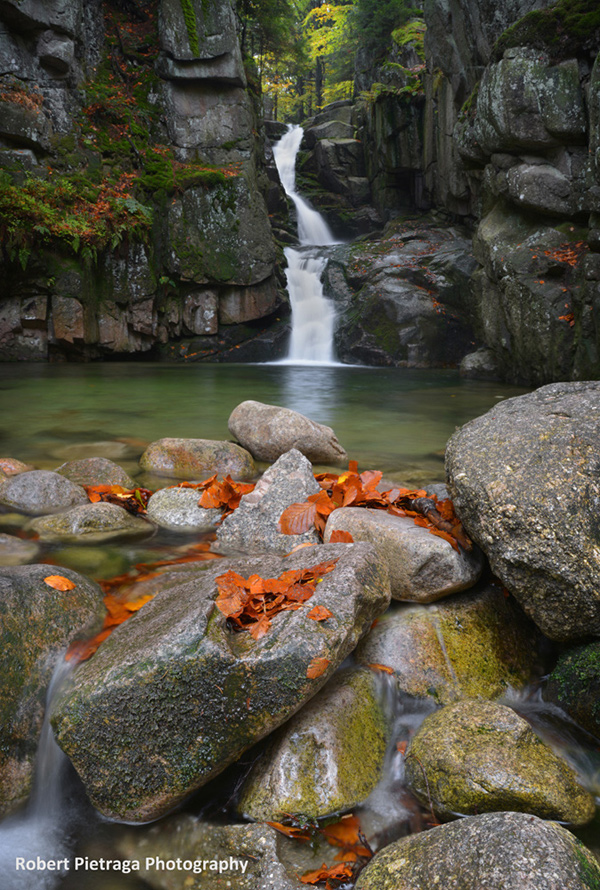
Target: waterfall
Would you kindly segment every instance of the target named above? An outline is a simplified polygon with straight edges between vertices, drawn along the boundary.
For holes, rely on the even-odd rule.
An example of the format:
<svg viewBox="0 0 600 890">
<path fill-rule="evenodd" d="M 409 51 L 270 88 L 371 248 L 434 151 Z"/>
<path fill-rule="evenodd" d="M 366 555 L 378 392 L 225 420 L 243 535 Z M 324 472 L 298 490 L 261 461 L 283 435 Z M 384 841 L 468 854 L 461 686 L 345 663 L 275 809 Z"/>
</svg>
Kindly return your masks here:
<svg viewBox="0 0 600 890">
<path fill-rule="evenodd" d="M 46 712 L 39 741 L 33 787 L 29 800 L 23 811 L 4 820 L 0 827 L 0 863 L 1 885 L 4 890 L 52 890 L 66 873 L 64 866 L 52 871 L 37 867 L 38 857 L 42 860 L 62 860 L 65 865 L 70 853 L 68 833 L 74 815 L 67 810 L 65 773 L 69 761 L 55 742 L 48 717 L 49 705 L 71 669 L 71 665 L 61 659 L 53 674 L 46 698 Z M 22 858 L 27 862 L 37 864 L 35 868 L 17 870 L 17 858 Z"/>
<path fill-rule="evenodd" d="M 300 126 L 290 126 L 282 138 L 274 147 L 275 162 L 285 191 L 295 205 L 298 223 L 298 234 L 301 250 L 289 247 L 284 250 L 288 265 L 286 274 L 292 312 L 292 330 L 289 353 L 286 361 L 290 363 L 325 364 L 334 364 L 333 337 L 335 315 L 332 305 L 324 296 L 321 278 L 327 260 L 317 248 L 337 243 L 323 217 L 296 192 L 295 175 L 296 159 L 304 132 Z"/>
</svg>

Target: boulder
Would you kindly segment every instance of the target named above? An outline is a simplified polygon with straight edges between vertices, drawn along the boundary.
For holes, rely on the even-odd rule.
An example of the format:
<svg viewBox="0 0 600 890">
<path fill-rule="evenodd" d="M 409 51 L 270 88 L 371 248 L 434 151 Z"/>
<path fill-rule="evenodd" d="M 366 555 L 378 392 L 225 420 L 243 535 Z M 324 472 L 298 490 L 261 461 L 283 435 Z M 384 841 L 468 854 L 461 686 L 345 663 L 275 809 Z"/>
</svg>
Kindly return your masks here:
<svg viewBox="0 0 600 890">
<path fill-rule="evenodd" d="M 0 470 L 4 475 L 9 476 L 17 475 L 17 474 L 30 471 L 35 467 L 13 458 L 0 458 Z"/>
<path fill-rule="evenodd" d="M 427 890 L 433 887 L 451 890 L 534 890 L 590 890 L 600 882 L 600 868 L 596 859 L 569 831 L 557 824 L 544 821 L 535 816 L 512 812 L 498 812 L 471 817 L 402 839 L 386 847 L 362 871 L 355 886 L 359 890 Z"/>
<path fill-rule="evenodd" d="M 232 442 L 201 439 L 164 438 L 150 444 L 140 458 L 140 465 L 143 470 L 157 475 L 188 480 L 201 480 L 215 473 L 225 476 L 229 475 L 238 480 L 251 479 L 255 474 L 254 462 L 249 452 Z"/>
<path fill-rule="evenodd" d="M 426 697 L 442 704 L 465 698 L 495 699 L 513 689 L 522 689 L 543 672 L 540 654 L 540 636 L 535 627 L 522 613 L 512 599 L 507 599 L 498 587 L 488 585 L 428 606 L 398 606 L 381 618 L 357 648 L 355 657 L 360 664 L 383 664 L 393 669 L 400 690 L 411 696 Z"/>
<path fill-rule="evenodd" d="M 104 457 L 91 457 L 78 460 L 68 461 L 57 468 L 56 472 L 75 483 L 82 486 L 109 485 L 119 485 L 127 489 L 136 489 L 136 483 L 119 465 Z"/>
<path fill-rule="evenodd" d="M 6 534 L 0 534 L 0 566 L 9 566 L 22 565 L 33 561 L 39 551 L 38 545 L 33 541 L 24 540 L 14 536 Z"/>
<path fill-rule="evenodd" d="M 382 692 L 376 673 L 360 668 L 352 668 L 337 674 L 314 698 L 277 733 L 259 761 L 254 764 L 241 789 L 238 810 L 244 817 L 259 821 L 282 821 L 289 813 L 301 813 L 313 821 L 337 812 L 348 811 L 367 798 L 380 779 L 391 728 L 384 712 Z"/>
<path fill-rule="evenodd" d="M 571 648 L 561 655 L 556 666 L 550 674 L 543 695 L 544 699 L 558 705 L 577 723 L 594 736 L 600 739 L 600 641 Z"/>
<path fill-rule="evenodd" d="M 389 602 L 389 581 L 372 548 L 366 544 L 308 547 L 284 559 L 271 556 L 222 561 L 170 571 L 150 581 L 155 597 L 104 642 L 92 659 L 79 666 L 53 705 L 52 722 L 58 743 L 68 755 L 82 779 L 92 803 L 105 815 L 122 821 L 141 822 L 159 818 L 239 757 L 243 751 L 278 727 L 318 692 Z M 338 560 L 334 570 L 324 576 L 306 607 L 276 615 L 269 630 L 256 642 L 247 632 L 233 633 L 216 605 L 216 577 L 232 569 L 246 578 L 257 573 L 264 578 L 278 578 L 285 570 L 307 568 L 332 559 Z M 308 610 L 322 604 L 334 614 L 322 623 L 308 618 Z M 310 680 L 306 671 L 316 657 L 324 673 Z"/>
<path fill-rule="evenodd" d="M 582 787 L 574 770 L 537 737 L 528 723 L 510 708 L 494 702 L 479 702 L 467 700 L 449 705 L 426 717 L 410 744 L 405 759 L 405 767 L 408 786 L 424 806 L 431 806 L 436 814 L 446 821 L 461 815 L 470 815 L 501 810 L 531 813 L 543 818 L 584 825 L 595 816 L 595 797 Z"/>
<path fill-rule="evenodd" d="M 556 383 L 496 405 L 491 411 L 460 428 L 450 440 L 446 453 L 446 467 L 450 492 L 457 512 L 468 534 L 487 553 L 492 569 L 546 635 L 554 640 L 569 640 L 600 633 L 600 595 L 597 582 L 600 559 L 598 547 L 597 511 L 600 495 L 597 453 L 600 447 L 600 383 Z"/>
<path fill-rule="evenodd" d="M 249 400 L 241 403 L 234 409 L 229 418 L 228 427 L 232 435 L 258 460 L 272 462 L 294 447 L 314 463 L 339 463 L 347 460 L 347 455 L 331 428 L 318 423 L 290 409 Z"/>
<path fill-rule="evenodd" d="M 2 568 L 0 579 L 0 813 L 5 814 L 22 803 L 30 791 L 35 758 L 45 707 L 45 695 L 54 667 L 62 660 L 63 650 L 75 637 L 91 635 L 101 627 L 104 610 L 102 590 L 96 584 L 68 569 L 60 568 L 60 574 L 75 583 L 74 589 L 62 592 L 46 584 L 43 579 L 57 572 L 47 564 Z"/>
<path fill-rule="evenodd" d="M 217 540 L 220 551 L 271 552 L 285 554 L 301 543 L 319 543 L 319 537 L 314 527 L 299 535 L 286 535 L 279 531 L 278 522 L 285 509 L 293 504 L 306 501 L 308 496 L 321 490 L 313 475 L 311 463 L 295 448 L 280 457 L 263 475 L 252 492 L 243 496 L 237 509 L 223 520 L 217 531 Z"/>
<path fill-rule="evenodd" d="M 30 514 L 38 515 L 51 513 L 66 509 L 72 506 L 90 503 L 84 489 L 55 472 L 42 470 L 32 470 L 11 477 L 0 484 L 0 504 Z"/>
<path fill-rule="evenodd" d="M 388 566 L 393 599 L 424 603 L 431 602 L 473 586 L 482 572 L 483 560 L 481 552 L 476 548 L 470 554 L 463 550 L 456 551 L 448 541 L 415 524 L 409 517 L 394 516 L 381 510 L 355 507 L 344 507 L 336 510 L 329 516 L 323 539 L 327 543 L 335 530 L 343 530 L 351 533 L 355 541 L 368 541 L 374 545 L 380 557 Z"/>
<path fill-rule="evenodd" d="M 164 488 L 154 493 L 148 501 L 147 510 L 148 518 L 162 528 L 184 533 L 199 532 L 205 532 L 213 529 L 222 516 L 222 511 L 218 509 L 206 509 L 199 506 L 199 494 L 197 490 L 182 488 Z"/>
<path fill-rule="evenodd" d="M 154 529 L 150 523 L 139 517 L 134 516 L 118 505 L 102 502 L 98 503 L 90 503 L 53 515 L 43 516 L 33 520 L 27 526 L 28 530 L 36 532 L 42 541 L 69 543 L 101 543 L 117 539 L 134 538 L 147 536 L 153 533 Z"/>
</svg>

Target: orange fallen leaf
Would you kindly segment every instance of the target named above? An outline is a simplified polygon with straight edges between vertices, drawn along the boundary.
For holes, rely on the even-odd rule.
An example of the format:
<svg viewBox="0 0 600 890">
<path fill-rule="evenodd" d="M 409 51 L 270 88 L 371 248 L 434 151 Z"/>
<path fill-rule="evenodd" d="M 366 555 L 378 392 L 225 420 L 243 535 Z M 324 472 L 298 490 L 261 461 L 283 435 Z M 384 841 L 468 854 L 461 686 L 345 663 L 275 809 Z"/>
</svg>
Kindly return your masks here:
<svg viewBox="0 0 600 890">
<path fill-rule="evenodd" d="M 316 605 L 308 614 L 308 618 L 312 619 L 316 621 L 322 621 L 332 617 L 333 613 L 328 609 L 321 605 Z"/>
<path fill-rule="evenodd" d="M 299 878 L 302 883 L 313 885 L 327 880 L 327 886 L 329 886 L 329 879 L 339 881 L 352 877 L 353 871 L 352 866 L 345 863 L 334 865 L 328 868 L 325 863 L 320 869 L 307 873 Z"/>
<path fill-rule="evenodd" d="M 389 674 L 394 674 L 394 669 L 388 666 L 382 664 L 376 663 L 370 663 L 368 666 L 370 669 Z"/>
<path fill-rule="evenodd" d="M 324 657 L 315 656 L 311 661 L 307 668 L 306 675 L 308 679 L 315 679 L 321 676 L 326 671 L 330 664 L 330 660 Z"/>
<path fill-rule="evenodd" d="M 43 579 L 48 586 L 60 591 L 68 591 L 73 589 L 77 586 L 72 580 L 60 575 L 52 575 Z"/>
<path fill-rule="evenodd" d="M 403 755 L 406 753 L 408 743 L 406 741 L 402 741 L 397 743 L 396 748 L 399 753 Z"/>
<path fill-rule="evenodd" d="M 329 543 L 354 543 L 354 539 L 351 533 L 344 530 L 334 530 L 331 535 L 329 539 Z"/>
<path fill-rule="evenodd" d="M 303 829 L 278 822 L 267 822 L 267 824 L 286 836 L 301 841 L 307 841 L 311 839 L 311 835 Z"/>
</svg>

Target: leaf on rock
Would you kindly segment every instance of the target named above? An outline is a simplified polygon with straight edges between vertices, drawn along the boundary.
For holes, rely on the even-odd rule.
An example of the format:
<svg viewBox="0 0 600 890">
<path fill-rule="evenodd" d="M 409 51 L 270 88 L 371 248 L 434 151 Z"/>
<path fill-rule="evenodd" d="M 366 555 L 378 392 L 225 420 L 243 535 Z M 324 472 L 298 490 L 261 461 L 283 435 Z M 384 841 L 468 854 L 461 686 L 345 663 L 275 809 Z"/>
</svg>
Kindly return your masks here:
<svg viewBox="0 0 600 890">
<path fill-rule="evenodd" d="M 381 664 L 377 663 L 368 663 L 368 667 L 373 670 L 389 674 L 391 675 L 394 674 L 394 669 L 386 665 Z"/>
<path fill-rule="evenodd" d="M 220 522 L 238 507 L 242 497 L 254 489 L 255 484 L 236 482 L 228 475 L 220 482 L 215 474 L 202 482 L 197 484 L 182 483 L 179 487 L 193 487 L 202 492 L 198 504 L 205 509 L 217 508 L 223 511 Z"/>
<path fill-rule="evenodd" d="M 331 887 L 330 880 L 333 880 L 337 882 L 345 880 L 353 876 L 353 869 L 351 864 L 343 863 L 329 867 L 324 863 L 320 869 L 307 873 L 299 878 L 302 883 L 314 885 L 322 882 L 326 882 L 327 887 Z"/>
<path fill-rule="evenodd" d="M 148 501 L 153 492 L 144 488 L 126 489 L 119 485 L 107 485 L 83 486 L 87 493 L 89 499 L 92 503 L 107 502 L 115 504 L 122 507 L 134 515 L 145 514 Z"/>
<path fill-rule="evenodd" d="M 292 535 L 301 534 L 309 530 L 314 524 L 317 513 L 317 507 L 314 502 L 294 503 L 282 513 L 277 526 L 282 534 Z"/>
<path fill-rule="evenodd" d="M 316 605 L 308 614 L 308 618 L 312 619 L 316 621 L 322 621 L 332 617 L 333 613 L 327 608 L 321 605 Z"/>
<path fill-rule="evenodd" d="M 52 575 L 43 579 L 48 586 L 60 591 L 68 591 L 73 589 L 77 586 L 72 580 L 60 575 Z"/>
<path fill-rule="evenodd" d="M 308 679 L 316 679 L 323 675 L 331 663 L 329 659 L 321 656 L 316 656 L 311 661 L 307 668 L 306 675 Z"/>
<path fill-rule="evenodd" d="M 303 842 L 311 839 L 311 834 L 304 829 L 278 822 L 267 822 L 267 824 L 286 836 Z"/>
<path fill-rule="evenodd" d="M 351 533 L 347 531 L 343 530 L 336 529 L 332 533 L 329 539 L 329 543 L 354 543 L 354 539 Z"/>
</svg>

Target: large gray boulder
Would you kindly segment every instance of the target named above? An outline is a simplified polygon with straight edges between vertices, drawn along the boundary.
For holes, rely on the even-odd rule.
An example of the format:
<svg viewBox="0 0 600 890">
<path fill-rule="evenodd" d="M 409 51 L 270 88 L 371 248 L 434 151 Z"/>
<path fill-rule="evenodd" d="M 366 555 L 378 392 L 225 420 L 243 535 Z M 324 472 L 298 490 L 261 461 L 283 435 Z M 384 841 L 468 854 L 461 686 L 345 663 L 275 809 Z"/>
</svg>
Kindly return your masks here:
<svg viewBox="0 0 600 890">
<path fill-rule="evenodd" d="M 0 504 L 30 514 L 39 515 L 53 513 L 79 504 L 88 504 L 89 500 L 85 491 L 81 486 L 74 483 L 55 472 L 42 470 L 33 470 L 10 477 L 0 485 Z"/>
<path fill-rule="evenodd" d="M 140 465 L 143 470 L 157 475 L 188 480 L 201 480 L 215 473 L 229 475 L 238 480 L 251 479 L 255 473 L 254 463 L 251 456 L 246 450 L 231 442 L 200 439 L 164 438 L 150 444 L 140 458 Z"/>
<path fill-rule="evenodd" d="M 44 578 L 56 574 L 56 569 L 46 564 L 0 568 L 0 814 L 5 814 L 22 803 L 30 791 L 36 752 L 44 715 L 46 691 L 54 668 L 62 659 L 64 649 L 75 637 L 91 635 L 100 628 L 104 614 L 103 594 L 98 585 L 69 569 L 60 568 L 60 574 L 76 584 L 72 590 L 61 591 L 45 583 Z"/>
<path fill-rule="evenodd" d="M 552 384 L 526 395 L 505 401 L 458 430 L 447 445 L 446 460 L 448 484 L 455 508 L 468 534 L 483 548 L 495 573 L 547 636 L 555 640 L 569 640 L 600 633 L 600 593 L 597 582 L 600 560 L 598 545 L 597 517 L 600 494 L 597 455 L 600 445 L 600 382 Z"/>
<path fill-rule="evenodd" d="M 521 689 L 540 676 L 542 665 L 540 654 L 540 634 L 512 600 L 506 599 L 499 587 L 488 585 L 430 605 L 397 606 L 386 613 L 358 646 L 355 657 L 360 664 L 381 664 L 392 668 L 400 690 L 411 696 L 429 698 L 442 705 L 464 698 L 494 699 L 513 689 Z"/>
<path fill-rule="evenodd" d="M 568 890 L 593 890 L 600 884 L 600 868 L 596 859 L 570 832 L 553 822 L 549 823 L 531 815 L 511 812 L 498 812 L 471 817 L 402 839 L 384 848 L 361 873 L 355 886 L 357 890 L 431 890 L 434 886 L 448 890 Z"/>
<path fill-rule="evenodd" d="M 381 558 L 388 564 L 393 599 L 424 603 L 431 602 L 473 586 L 480 576 L 483 564 L 482 554 L 477 548 L 471 553 L 455 550 L 448 541 L 415 524 L 409 517 L 394 516 L 382 510 L 347 507 L 335 510 L 328 518 L 323 539 L 328 542 L 334 531 L 341 530 L 349 532 L 356 541 L 368 541 L 374 545 Z"/>
<path fill-rule="evenodd" d="M 498 703 L 468 700 L 449 705 L 426 718 L 410 744 L 405 760 L 407 784 L 424 806 L 431 806 L 439 817 L 447 821 L 458 816 L 505 810 L 531 813 L 541 817 L 577 824 L 584 824 L 592 819 L 595 813 L 595 798 L 582 787 L 574 770 L 535 735 L 530 725 L 510 708 Z"/>
<path fill-rule="evenodd" d="M 320 490 L 314 476 L 310 462 L 295 448 L 280 457 L 263 475 L 252 492 L 243 496 L 237 509 L 223 520 L 217 531 L 218 546 L 221 552 L 271 552 L 285 554 L 301 543 L 319 543 L 319 537 L 314 527 L 299 535 L 282 534 L 278 527 L 279 520 L 285 509 L 293 504 L 306 501 L 308 496 L 316 493 Z"/>
<path fill-rule="evenodd" d="M 347 455 L 331 428 L 318 423 L 293 410 L 252 400 L 248 400 L 238 405 L 230 415 L 228 423 L 229 431 L 257 460 L 272 462 L 294 447 L 314 463 L 339 463 L 347 460 Z"/>
<path fill-rule="evenodd" d="M 353 668 L 340 673 L 276 734 L 268 748 L 252 769 L 242 787 L 238 808 L 241 814 L 257 821 L 282 821 L 289 813 L 301 813 L 311 819 L 318 819 L 334 813 L 348 811 L 367 798 L 381 777 L 391 727 L 384 711 L 382 690 L 374 671 Z"/>
<path fill-rule="evenodd" d="M 80 666 L 53 706 L 52 722 L 58 742 L 72 760 L 94 805 L 108 817 L 138 823 L 160 817 L 240 756 L 242 752 L 276 728 L 316 694 L 389 602 L 389 581 L 371 546 L 360 544 L 308 547 L 283 560 L 274 556 L 224 561 L 167 573 L 150 583 L 156 596 L 106 640 L 91 660 Z M 276 579 L 286 570 L 306 568 L 337 558 L 335 569 L 324 576 L 306 607 L 276 615 L 269 630 L 257 642 L 246 632 L 234 633 L 217 607 L 215 578 L 232 568 L 246 579 L 253 574 Z M 334 614 L 324 623 L 307 618 L 314 605 L 323 605 Z M 316 657 L 324 672 L 310 680 L 306 670 Z"/>
</svg>

